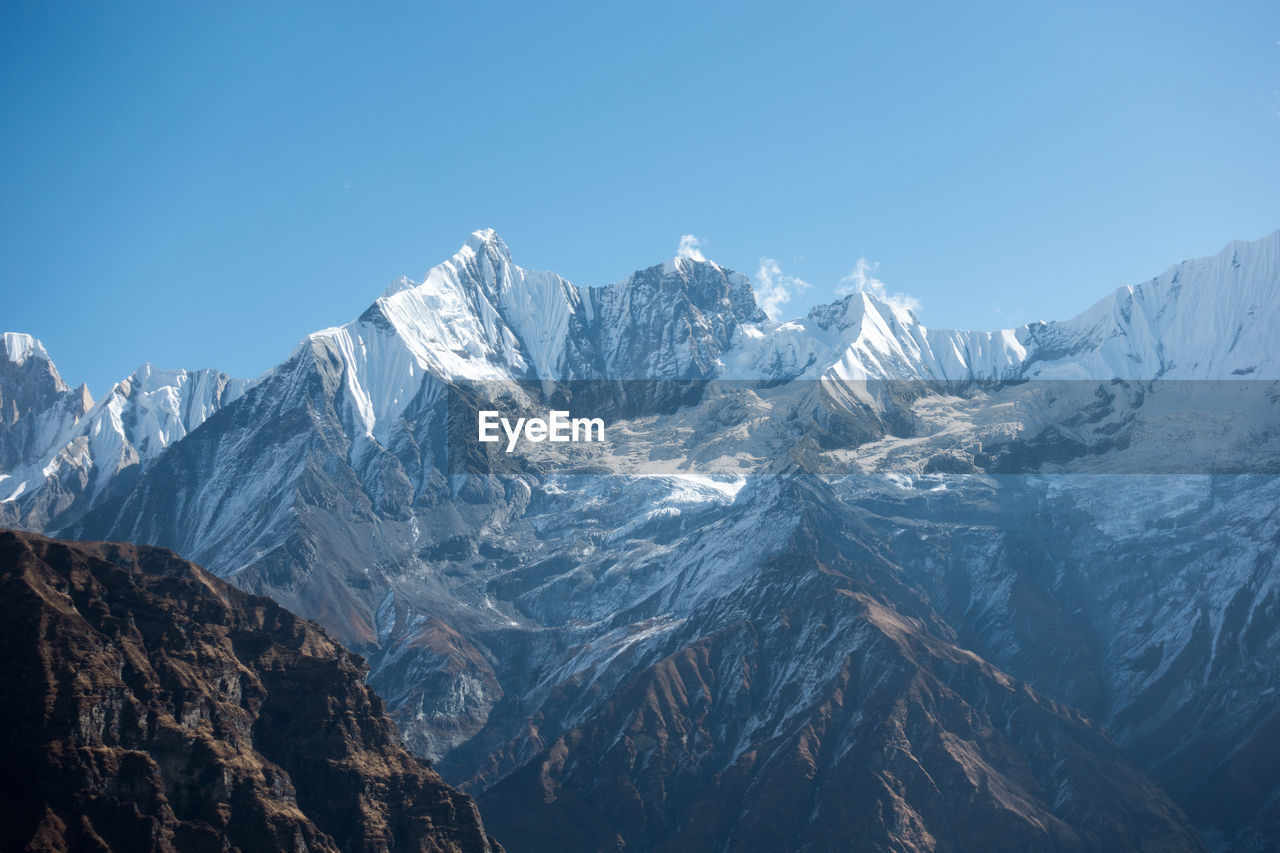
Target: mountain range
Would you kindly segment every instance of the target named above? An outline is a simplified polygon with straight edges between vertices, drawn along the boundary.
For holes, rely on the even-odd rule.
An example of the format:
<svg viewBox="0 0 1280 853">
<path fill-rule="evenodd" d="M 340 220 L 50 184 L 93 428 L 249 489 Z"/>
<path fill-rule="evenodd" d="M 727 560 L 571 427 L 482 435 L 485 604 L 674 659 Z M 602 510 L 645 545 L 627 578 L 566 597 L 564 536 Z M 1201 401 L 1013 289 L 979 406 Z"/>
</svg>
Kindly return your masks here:
<svg viewBox="0 0 1280 853">
<path fill-rule="evenodd" d="M 493 231 L 480 231 L 420 281 L 399 280 L 353 322 L 309 335 L 282 363 L 254 381 L 143 366 L 98 402 L 66 385 L 37 339 L 9 332 L 0 364 L 0 524 L 64 537 L 161 545 L 317 623 L 369 662 L 369 684 L 384 698 L 407 746 L 477 797 L 487 826 L 509 850 L 1111 850 L 1266 850 L 1280 844 L 1280 666 L 1280 580 L 1275 563 L 1280 457 L 1280 231 L 1117 290 L 1074 319 L 989 333 L 926 329 L 909 310 L 862 291 L 783 323 L 763 315 L 747 278 L 711 262 L 678 257 L 603 287 L 579 287 L 552 273 L 522 270 Z M 515 455 L 475 444 L 472 414 L 483 405 L 521 411 L 561 407 L 607 420 L 602 446 L 537 445 Z"/>
</svg>

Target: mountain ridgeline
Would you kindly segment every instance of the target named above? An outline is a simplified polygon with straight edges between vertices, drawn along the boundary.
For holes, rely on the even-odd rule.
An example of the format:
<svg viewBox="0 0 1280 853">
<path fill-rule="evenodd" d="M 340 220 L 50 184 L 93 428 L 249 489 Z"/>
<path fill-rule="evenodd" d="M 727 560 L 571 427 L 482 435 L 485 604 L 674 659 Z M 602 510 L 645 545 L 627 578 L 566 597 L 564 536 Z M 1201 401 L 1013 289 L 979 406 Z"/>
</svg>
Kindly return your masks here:
<svg viewBox="0 0 1280 853">
<path fill-rule="evenodd" d="M 1 370 L 0 521 L 40 532 L 163 546 L 314 621 L 369 662 L 369 684 L 383 697 L 406 745 L 478 799 L 487 824 L 510 850 L 1261 850 L 1280 845 L 1280 763 L 1270 760 L 1280 723 L 1280 575 L 1275 564 L 1280 486 L 1280 232 L 1118 290 L 1074 319 L 996 332 L 938 330 L 869 293 L 856 293 L 787 323 L 772 322 L 757 308 L 748 279 L 708 261 L 678 258 L 599 288 L 520 268 L 495 233 L 482 230 L 420 281 L 398 281 L 352 323 L 315 333 L 256 381 L 143 368 L 98 405 L 67 387 L 35 339 L 9 334 Z M 593 447 L 540 444 L 513 455 L 468 445 L 467 415 L 482 406 L 545 411 L 551 405 L 608 417 L 608 441 Z"/>
</svg>

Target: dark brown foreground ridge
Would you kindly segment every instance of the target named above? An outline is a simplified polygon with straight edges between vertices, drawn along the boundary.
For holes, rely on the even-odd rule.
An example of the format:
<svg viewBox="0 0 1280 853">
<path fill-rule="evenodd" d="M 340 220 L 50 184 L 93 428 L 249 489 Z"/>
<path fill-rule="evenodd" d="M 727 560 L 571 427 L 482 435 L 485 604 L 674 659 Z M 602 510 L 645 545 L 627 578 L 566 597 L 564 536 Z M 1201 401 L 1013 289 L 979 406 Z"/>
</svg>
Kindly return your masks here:
<svg viewBox="0 0 1280 853">
<path fill-rule="evenodd" d="M 264 598 L 243 593 L 166 550 L 121 544 L 61 542 L 30 534 L 0 531 L 0 593 L 4 616 L 0 637 L 4 690 L 0 700 L 0 850 L 61 851 L 361 851 L 498 851 L 502 848 L 486 834 L 473 800 L 445 784 L 429 765 L 402 749 L 380 699 L 364 684 L 365 664 L 317 627 Z"/>
</svg>

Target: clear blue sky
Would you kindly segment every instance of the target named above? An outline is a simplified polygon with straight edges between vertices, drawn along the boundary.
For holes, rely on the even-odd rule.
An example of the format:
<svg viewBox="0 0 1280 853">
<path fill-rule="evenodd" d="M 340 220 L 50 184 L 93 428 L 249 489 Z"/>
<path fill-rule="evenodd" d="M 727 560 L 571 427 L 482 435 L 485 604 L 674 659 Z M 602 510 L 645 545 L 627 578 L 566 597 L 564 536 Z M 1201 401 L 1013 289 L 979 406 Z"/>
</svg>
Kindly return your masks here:
<svg viewBox="0 0 1280 853">
<path fill-rule="evenodd" d="M 990 328 L 1071 316 L 1114 287 L 1158 274 L 1171 263 L 1280 229 L 1280 3 L 979 3 L 468 4 L 184 3 L 52 3 L 9 0 L 0 7 L 0 288 L 0 327 L 42 337 L 67 379 L 100 393 L 145 360 L 172 367 L 215 367 L 250 377 L 277 363 L 305 333 L 353 318 L 398 275 L 420 276 L 479 227 L 496 227 L 523 266 L 553 269 L 582 284 L 602 284 L 673 255 L 682 233 L 700 237 L 705 255 L 753 276 L 763 256 L 813 285 L 788 306 L 796 314 L 831 295 L 861 257 L 876 265 L 889 290 L 912 294 L 927 325 Z"/>
</svg>

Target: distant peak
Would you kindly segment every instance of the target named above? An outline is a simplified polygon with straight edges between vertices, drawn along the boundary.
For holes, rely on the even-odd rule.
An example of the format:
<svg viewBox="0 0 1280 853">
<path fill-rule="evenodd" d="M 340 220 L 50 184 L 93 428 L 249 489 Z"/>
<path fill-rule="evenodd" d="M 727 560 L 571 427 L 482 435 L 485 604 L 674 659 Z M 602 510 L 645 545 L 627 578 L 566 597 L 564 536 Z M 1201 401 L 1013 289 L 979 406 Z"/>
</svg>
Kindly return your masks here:
<svg viewBox="0 0 1280 853">
<path fill-rule="evenodd" d="M 679 273 L 684 275 L 698 265 L 708 266 L 717 270 L 723 269 L 718 263 L 700 256 L 695 258 L 685 255 L 679 255 L 664 262 L 662 266 L 664 276 Z"/>
<path fill-rule="evenodd" d="M 455 275 L 457 269 L 464 269 L 473 263 L 483 264 L 483 259 L 487 258 L 490 264 L 498 268 L 515 266 L 508 247 L 493 228 L 486 228 L 472 231 L 460 249 L 449 259 L 431 268 L 423 279 L 419 281 L 403 276 L 390 284 L 383 293 L 381 298 L 388 298 L 402 292 L 414 290 L 429 285 L 434 281 L 438 284 L 441 275 Z M 444 273 L 448 269 L 455 269 L 454 273 Z"/>
<path fill-rule="evenodd" d="M 463 251 L 469 250 L 475 254 L 488 253 L 495 253 L 510 263 L 511 257 L 509 248 L 494 229 L 487 228 L 473 231 L 464 244 Z"/>
<path fill-rule="evenodd" d="M 3 334 L 3 345 L 5 356 L 12 362 L 18 365 L 25 363 L 29 358 L 34 357 L 47 361 L 51 361 L 47 352 L 39 340 L 28 334 L 7 332 Z"/>
</svg>

